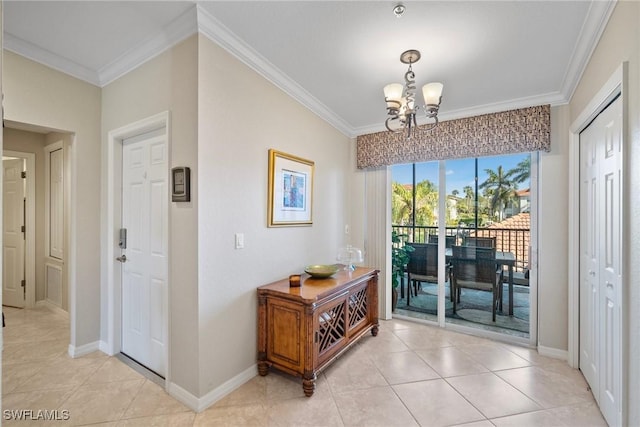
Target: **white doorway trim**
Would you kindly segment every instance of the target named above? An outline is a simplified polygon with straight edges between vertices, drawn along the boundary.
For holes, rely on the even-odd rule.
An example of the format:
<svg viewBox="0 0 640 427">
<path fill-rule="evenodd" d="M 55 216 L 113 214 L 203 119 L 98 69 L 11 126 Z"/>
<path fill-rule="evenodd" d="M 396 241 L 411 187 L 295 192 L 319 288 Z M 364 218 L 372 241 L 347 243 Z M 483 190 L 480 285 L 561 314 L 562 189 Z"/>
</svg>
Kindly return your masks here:
<svg viewBox="0 0 640 427">
<path fill-rule="evenodd" d="M 623 119 L 622 130 L 623 174 L 621 182 L 621 203 L 623 236 L 628 223 L 628 215 L 625 206 L 629 168 L 626 164 L 625 154 L 628 141 L 628 63 L 624 62 L 616 70 L 570 126 L 569 135 L 569 218 L 580 218 L 580 151 L 579 140 L 580 134 L 603 109 L 615 98 L 620 94 L 622 98 L 622 115 Z M 568 280 L 569 291 L 568 306 L 568 360 L 570 367 L 579 368 L 579 348 L 580 326 L 579 321 L 580 283 L 579 266 L 580 234 L 579 221 L 570 221 L 569 225 Z M 622 360 L 621 369 L 622 424 L 625 425 L 628 406 L 626 399 L 627 382 L 625 372 L 629 372 L 629 363 L 627 355 L 628 318 L 628 311 L 624 301 L 628 301 L 629 287 L 628 281 L 629 251 L 629 240 L 623 238 L 621 244 L 623 257 L 622 261 L 621 294 L 621 348 Z"/>
<path fill-rule="evenodd" d="M 25 256 L 25 287 L 26 291 L 25 304 L 26 309 L 35 307 L 35 204 L 35 154 L 8 150 L 3 150 L 3 155 L 11 157 L 21 158 L 26 160 L 26 205 L 25 213 L 26 217 Z"/>
<path fill-rule="evenodd" d="M 107 140 L 107 181 L 106 204 L 107 209 L 106 232 L 102 237 L 103 245 L 106 249 L 103 261 L 106 270 L 107 290 L 107 340 L 102 350 L 110 355 L 118 354 L 121 350 L 122 312 L 121 263 L 115 261 L 116 253 L 118 246 L 118 234 L 121 224 L 121 213 L 122 205 L 121 201 L 122 187 L 122 144 L 125 139 L 165 127 L 167 138 L 168 165 L 171 165 L 171 139 L 170 116 L 168 111 L 166 111 L 119 128 L 109 132 Z M 167 343 L 164 357 L 166 369 L 165 388 L 170 384 L 170 371 L 169 354 L 170 350 L 169 317 L 163 327 L 166 333 Z M 169 280 L 165 297 L 170 311 L 171 302 L 169 298 L 169 289 L 171 285 Z M 171 247 L 167 244 L 169 259 L 171 255 Z M 169 278 L 171 268 L 169 263 Z"/>
</svg>

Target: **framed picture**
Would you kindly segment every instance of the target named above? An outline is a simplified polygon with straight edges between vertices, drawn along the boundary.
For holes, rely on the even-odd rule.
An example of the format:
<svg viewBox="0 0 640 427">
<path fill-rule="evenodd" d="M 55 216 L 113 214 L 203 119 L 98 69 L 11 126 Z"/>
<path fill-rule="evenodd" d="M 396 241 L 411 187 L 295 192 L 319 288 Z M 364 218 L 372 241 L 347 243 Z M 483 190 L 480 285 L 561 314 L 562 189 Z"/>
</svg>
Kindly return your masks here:
<svg viewBox="0 0 640 427">
<path fill-rule="evenodd" d="M 268 200 L 268 227 L 289 226 L 306 226 L 312 224 L 313 184 L 314 162 L 281 152 L 270 148 L 269 153 Z"/>
</svg>

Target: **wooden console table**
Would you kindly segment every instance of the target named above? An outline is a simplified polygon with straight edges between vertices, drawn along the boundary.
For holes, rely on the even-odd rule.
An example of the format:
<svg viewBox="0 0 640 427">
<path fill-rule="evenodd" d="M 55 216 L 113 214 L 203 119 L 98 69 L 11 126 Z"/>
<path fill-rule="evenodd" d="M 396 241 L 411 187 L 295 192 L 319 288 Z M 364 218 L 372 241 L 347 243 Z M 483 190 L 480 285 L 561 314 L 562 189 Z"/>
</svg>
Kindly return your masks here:
<svg viewBox="0 0 640 427">
<path fill-rule="evenodd" d="M 303 389 L 306 396 L 310 396 L 314 393 L 317 373 L 337 358 L 359 339 L 369 331 L 376 337 L 378 330 L 378 270 L 358 266 L 354 271 L 341 270 L 330 278 L 324 279 L 314 279 L 306 274 L 302 275 L 301 287 L 290 287 L 288 278 L 258 288 L 258 371 L 261 376 L 267 375 L 269 367 L 273 366 L 279 370 L 303 378 Z"/>
</svg>

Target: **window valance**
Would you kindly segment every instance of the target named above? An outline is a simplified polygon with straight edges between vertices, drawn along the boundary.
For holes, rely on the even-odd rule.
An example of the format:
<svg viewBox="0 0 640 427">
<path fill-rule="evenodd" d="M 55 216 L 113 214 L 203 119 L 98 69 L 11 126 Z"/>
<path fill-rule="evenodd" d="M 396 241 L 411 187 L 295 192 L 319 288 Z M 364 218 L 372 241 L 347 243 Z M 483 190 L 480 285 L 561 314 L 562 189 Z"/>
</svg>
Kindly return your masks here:
<svg viewBox="0 0 640 427">
<path fill-rule="evenodd" d="M 397 164 L 459 158 L 475 157 L 536 151 L 550 151 L 550 105 L 543 105 L 441 122 L 433 131 L 423 131 L 420 126 L 408 141 L 403 134 L 395 134 L 387 131 L 357 136 L 357 168 L 362 169 Z"/>
</svg>

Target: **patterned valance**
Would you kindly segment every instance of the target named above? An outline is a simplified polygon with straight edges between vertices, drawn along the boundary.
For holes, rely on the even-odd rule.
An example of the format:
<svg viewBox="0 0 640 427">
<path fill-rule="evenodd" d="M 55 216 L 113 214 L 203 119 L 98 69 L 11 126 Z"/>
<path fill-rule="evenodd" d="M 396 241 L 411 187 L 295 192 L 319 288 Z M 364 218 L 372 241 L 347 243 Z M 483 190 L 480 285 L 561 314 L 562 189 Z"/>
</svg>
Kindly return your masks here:
<svg viewBox="0 0 640 427">
<path fill-rule="evenodd" d="M 420 125 L 410 139 L 406 139 L 404 132 L 397 134 L 387 131 L 357 136 L 357 167 L 360 169 L 397 164 L 447 159 L 475 157 L 537 151 L 550 151 L 550 105 L 538 106 L 441 122 L 435 129 L 426 132 Z"/>
</svg>

